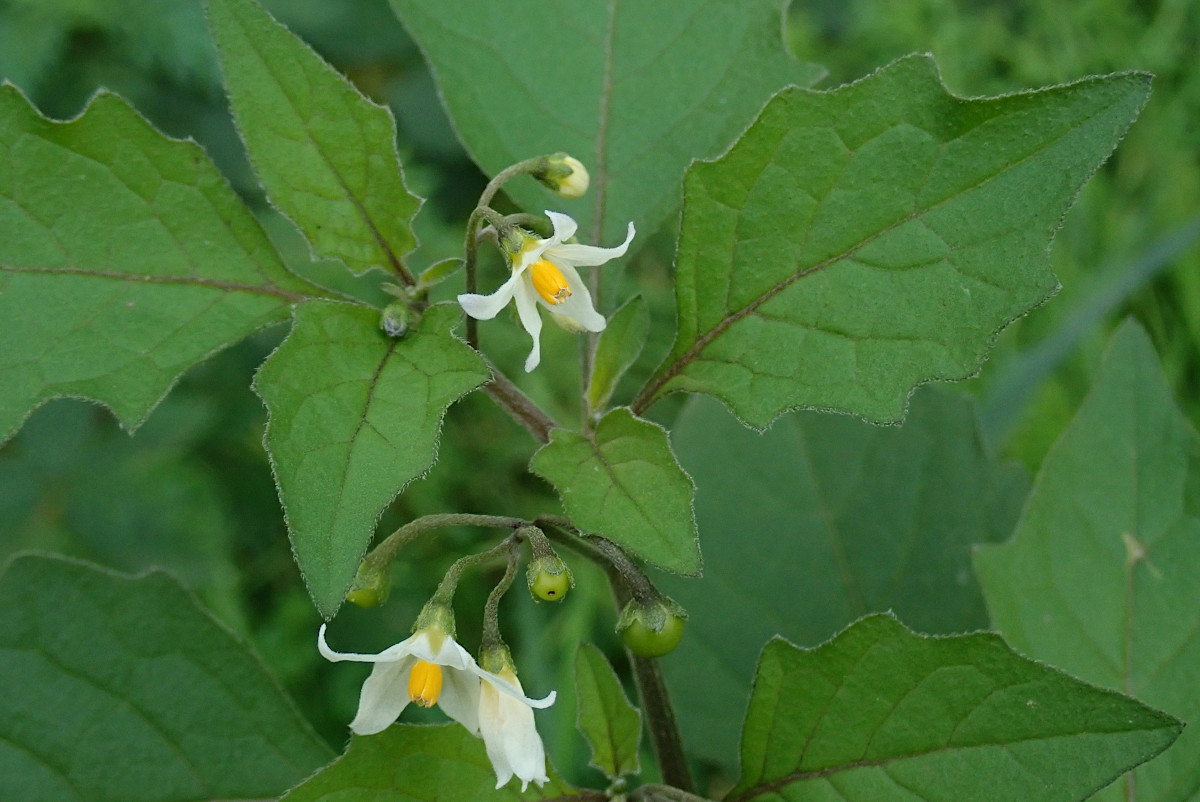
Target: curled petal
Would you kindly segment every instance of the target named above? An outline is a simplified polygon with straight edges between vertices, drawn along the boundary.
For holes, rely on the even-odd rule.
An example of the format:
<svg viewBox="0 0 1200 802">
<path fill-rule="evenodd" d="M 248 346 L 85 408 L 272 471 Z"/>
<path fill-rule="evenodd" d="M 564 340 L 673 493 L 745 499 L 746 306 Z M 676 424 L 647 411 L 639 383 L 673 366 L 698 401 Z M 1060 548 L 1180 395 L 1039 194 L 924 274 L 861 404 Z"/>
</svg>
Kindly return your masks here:
<svg viewBox="0 0 1200 802">
<path fill-rule="evenodd" d="M 606 248 L 572 243 L 555 245 L 547 249 L 546 256 L 560 266 L 564 263 L 568 263 L 574 266 L 597 266 L 624 255 L 636 232 L 634 224 L 630 221 L 627 231 L 627 238 L 621 245 L 611 248 Z"/>
<path fill-rule="evenodd" d="M 557 244 L 569 239 L 574 236 L 577 230 L 577 223 L 569 216 L 561 213 L 545 210 L 546 217 L 551 221 L 553 228 L 553 234 L 548 244 Z"/>
<path fill-rule="evenodd" d="M 513 297 L 522 280 L 519 272 L 514 272 L 509 279 L 490 295 L 466 294 L 459 295 L 457 299 L 466 313 L 477 320 L 489 320 L 495 317 L 509 302 Z"/>
<path fill-rule="evenodd" d="M 413 653 L 413 647 L 419 636 L 415 635 L 388 648 L 377 654 L 340 653 L 333 650 L 329 647 L 325 639 L 326 625 L 322 624 L 319 629 L 318 640 L 318 648 L 321 655 L 326 659 L 332 662 L 346 661 L 380 663 L 397 661 Z"/>
</svg>

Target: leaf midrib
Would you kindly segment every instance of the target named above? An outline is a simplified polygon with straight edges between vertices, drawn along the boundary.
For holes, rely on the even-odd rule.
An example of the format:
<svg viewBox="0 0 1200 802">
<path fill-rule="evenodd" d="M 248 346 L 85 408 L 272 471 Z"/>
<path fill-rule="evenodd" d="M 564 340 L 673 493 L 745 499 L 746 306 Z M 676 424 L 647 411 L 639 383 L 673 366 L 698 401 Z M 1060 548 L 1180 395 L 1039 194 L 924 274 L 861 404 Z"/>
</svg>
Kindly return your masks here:
<svg viewBox="0 0 1200 802">
<path fill-rule="evenodd" d="M 630 406 L 635 415 L 639 415 L 658 399 L 660 391 L 681 372 L 714 340 L 735 323 L 747 317 L 768 301 L 801 279 L 850 257 L 859 250 L 901 226 L 919 219 L 930 212 L 957 199 L 966 193 L 977 189 L 1045 152 L 1101 114 L 1118 105 L 1120 97 L 1096 108 L 1093 112 L 1075 121 L 1057 136 L 1041 142 L 1038 146 L 1017 160 L 1005 163 L 1001 168 L 987 175 L 980 180 L 930 204 L 917 209 L 864 238 L 843 251 L 807 268 L 796 271 L 737 311 L 727 315 L 715 326 L 697 339 L 690 347 L 650 380 Z M 942 150 L 953 140 L 938 143 Z M 718 161 L 702 163 L 702 167 L 718 164 Z M 930 166 L 930 175 L 936 166 L 936 162 Z M 914 192 L 914 202 L 919 198 Z"/>
<path fill-rule="evenodd" d="M 271 296 L 293 303 L 321 298 L 317 296 L 284 290 L 272 285 L 256 285 L 212 279 L 194 276 L 160 276 L 85 269 L 77 267 L 20 267 L 8 265 L 1 265 L 0 270 L 17 274 L 72 275 L 121 281 L 152 284 L 197 286 L 229 292 L 238 292 Z"/>
</svg>

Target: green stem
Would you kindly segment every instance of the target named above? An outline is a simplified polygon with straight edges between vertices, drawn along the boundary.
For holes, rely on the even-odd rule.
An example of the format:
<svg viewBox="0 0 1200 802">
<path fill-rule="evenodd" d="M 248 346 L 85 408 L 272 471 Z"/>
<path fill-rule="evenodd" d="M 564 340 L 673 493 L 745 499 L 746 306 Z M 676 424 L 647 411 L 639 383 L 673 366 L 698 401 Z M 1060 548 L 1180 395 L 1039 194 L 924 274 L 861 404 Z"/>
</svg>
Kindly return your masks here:
<svg viewBox="0 0 1200 802">
<path fill-rule="evenodd" d="M 485 197 L 481 197 L 480 204 L 472 212 L 467 222 L 464 245 L 464 266 L 466 277 L 466 293 L 473 294 L 477 292 L 478 228 L 480 222 L 485 219 L 496 227 L 498 237 L 503 220 L 497 213 L 486 205 L 490 198 L 485 190 Z M 478 321 L 467 315 L 467 342 L 473 348 L 478 349 Z"/>
<path fill-rule="evenodd" d="M 656 659 L 638 657 L 626 649 L 646 720 L 652 744 L 664 781 L 688 793 L 694 791 L 694 784 L 683 747 L 674 711 L 660 666 Z M 596 535 L 580 536 L 572 534 L 573 527 L 569 521 L 556 516 L 542 516 L 536 520 L 551 538 L 600 565 L 606 572 L 618 612 L 633 600 L 653 602 L 661 596 L 639 566 L 615 543 Z"/>
<path fill-rule="evenodd" d="M 551 430 L 558 427 L 557 423 L 526 395 L 504 374 L 492 367 L 492 380 L 482 388 L 497 404 L 541 442 L 548 442 Z"/>
<path fill-rule="evenodd" d="M 505 573 L 503 577 L 491 591 L 485 604 L 481 645 L 481 653 L 495 647 L 504 645 L 499 631 L 498 616 L 499 602 L 511 586 L 516 575 L 520 555 L 518 538 L 522 537 L 522 530 L 518 529 L 506 542 L 509 548 L 509 555 Z"/>
<path fill-rule="evenodd" d="M 467 555 L 454 562 L 449 569 L 430 600 L 430 604 L 436 603 L 450 608 L 459 581 L 463 573 L 468 569 L 488 561 L 506 551 L 511 551 L 517 542 L 515 532 L 498 544 L 484 551 Z"/>
<path fill-rule="evenodd" d="M 386 571 L 402 547 L 427 531 L 452 526 L 474 526 L 516 529 L 526 523 L 521 519 L 509 517 L 460 513 L 426 515 L 413 520 L 401 527 L 378 544 L 364 560 L 364 564 L 369 563 L 374 568 Z"/>
</svg>

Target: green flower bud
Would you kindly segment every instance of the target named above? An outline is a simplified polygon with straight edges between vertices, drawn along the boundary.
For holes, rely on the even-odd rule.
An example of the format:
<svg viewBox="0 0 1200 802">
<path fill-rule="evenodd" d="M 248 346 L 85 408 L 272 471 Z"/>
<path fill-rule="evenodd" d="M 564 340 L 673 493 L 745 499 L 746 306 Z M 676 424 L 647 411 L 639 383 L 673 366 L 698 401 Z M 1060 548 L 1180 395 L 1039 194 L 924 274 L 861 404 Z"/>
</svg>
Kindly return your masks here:
<svg viewBox="0 0 1200 802">
<path fill-rule="evenodd" d="M 546 157 L 544 167 L 540 167 L 532 173 L 533 177 L 549 189 L 562 197 L 570 199 L 578 198 L 585 194 L 589 186 L 590 178 L 588 172 L 581 162 L 565 153 L 560 152 Z"/>
<path fill-rule="evenodd" d="M 534 598 L 541 601 L 558 602 L 562 600 L 574 583 L 572 574 L 566 565 L 557 555 L 551 553 L 536 558 L 531 561 L 527 570 L 527 581 L 529 589 Z"/>
<path fill-rule="evenodd" d="M 403 338 L 409 330 L 410 320 L 410 310 L 405 300 L 399 300 L 390 304 L 383 310 L 380 321 L 380 326 L 387 335 L 396 338 Z"/>
<path fill-rule="evenodd" d="M 683 608 L 666 596 L 647 602 L 631 601 L 622 611 L 616 627 L 626 645 L 635 656 L 648 658 L 662 656 L 673 651 L 681 640 L 687 615 Z"/>
</svg>

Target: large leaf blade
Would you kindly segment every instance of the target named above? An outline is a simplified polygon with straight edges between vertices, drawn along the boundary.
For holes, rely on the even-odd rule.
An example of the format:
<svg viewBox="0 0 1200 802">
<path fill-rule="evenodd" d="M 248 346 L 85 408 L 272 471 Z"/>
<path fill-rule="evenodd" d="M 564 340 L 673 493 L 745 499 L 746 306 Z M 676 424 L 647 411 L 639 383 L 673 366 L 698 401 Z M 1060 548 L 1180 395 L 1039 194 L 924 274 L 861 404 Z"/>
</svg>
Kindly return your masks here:
<svg viewBox="0 0 1200 802">
<path fill-rule="evenodd" d="M 527 0 L 499 5 L 481 0 L 437 5 L 416 0 L 392 0 L 392 5 L 429 60 L 458 133 L 479 165 L 493 175 L 517 160 L 565 150 L 583 162 L 592 174 L 592 190 L 582 201 L 552 201 L 577 219 L 590 241 L 621 242 L 630 219 L 647 235 L 667 220 L 679 204 L 679 179 L 692 159 L 717 155 L 748 123 L 770 96 L 786 85 L 811 85 L 822 73 L 817 67 L 796 62 L 784 49 L 779 0 L 732 3 L 694 0 L 665 4 L 647 0 L 550 4 Z M 549 197 L 538 185 L 528 181 L 509 183 L 507 191 L 529 211 L 544 209 Z"/>
<path fill-rule="evenodd" d="M 379 515 L 409 481 L 425 472 L 434 462 L 442 417 L 450 404 L 491 377 L 484 363 L 475 352 L 448 332 L 462 313 L 456 306 L 436 306 L 426 311 L 412 332 L 400 339 L 389 338 L 380 331 L 378 310 L 330 302 L 314 302 L 297 307 L 293 332 L 259 370 L 254 386 L 271 413 L 265 440 L 271 458 L 297 561 L 320 612 L 329 618 L 338 609 L 370 541 Z"/>
<path fill-rule="evenodd" d="M 58 396 L 79 396 L 105 403 L 127 429 L 135 429 L 187 368 L 265 325 L 285 319 L 291 304 L 319 291 L 286 270 L 261 228 L 197 145 L 165 138 L 116 95 L 98 94 L 79 118 L 63 123 L 46 120 L 9 84 L 0 89 L 0 293 L 0 440 L 11 435 L 33 408 Z"/>
<path fill-rule="evenodd" d="M 409 226 L 421 202 L 405 188 L 395 142 L 395 123 L 389 111 L 368 99 L 253 0 L 206 0 L 210 25 L 218 47 L 233 112 L 253 164 L 273 203 L 297 223 L 318 255 L 342 259 L 356 274 L 378 265 L 410 279 L 402 259 L 417 244 Z"/>
<path fill-rule="evenodd" d="M 0 579 L 0 604 L 14 612 L 0 634 L 0 675 L 7 690 L 0 702 L 0 797 L 13 800 L 84 799 L 154 802 L 275 797 L 329 760 L 333 754 L 307 725 L 254 654 L 240 640 L 199 607 L 177 582 L 159 571 L 131 578 L 65 559 L 26 555 L 11 561 Z"/>
<path fill-rule="evenodd" d="M 1119 694 L 1091 686 L 1013 653 L 998 636 L 987 634 L 934 638 L 915 635 L 888 615 L 861 620 L 822 647 L 803 651 L 781 640 L 771 641 L 762 652 L 742 739 L 742 778 L 727 798 L 731 801 L 833 799 L 855 801 L 1001 799 L 1059 802 L 1083 800 L 1127 770 L 1159 753 L 1179 735 L 1181 722 Z"/>
<path fill-rule="evenodd" d="M 515 802 L 565 797 L 572 792 L 570 788 L 551 770 L 549 782 L 542 786 L 530 785 L 523 793 L 515 780 L 499 790 L 495 788 L 496 777 L 488 761 L 483 743 L 458 724 L 428 726 L 397 724 L 376 735 L 353 737 L 346 753 L 331 765 L 291 791 L 283 798 L 283 802 L 334 802 L 353 799 L 357 802 L 425 802 L 434 798 L 445 802 Z"/>
<path fill-rule="evenodd" d="M 1012 541 L 980 550 L 975 562 L 994 626 L 1016 647 L 1033 657 L 1050 662 L 1090 682 L 1129 693 L 1191 722 L 1200 718 L 1195 678 L 1200 674 L 1200 632 L 1196 624 L 1200 598 L 1200 437 L 1176 406 L 1150 341 L 1137 325 L 1129 321 L 1114 335 L 1091 392 L 1044 462 Z M 1200 790 L 1200 733 L 1190 726 L 1171 750 L 1106 793 L 1104 799 L 1192 799 Z"/>
<path fill-rule="evenodd" d="M 892 610 L 920 632 L 943 634 L 981 629 L 987 626 L 986 606 L 970 571 L 973 544 L 1004 540 L 1016 523 L 1029 481 L 1021 467 L 997 460 L 983 442 L 974 403 L 955 392 L 929 386 L 915 393 L 907 420 L 898 427 L 878 427 L 847 416 L 808 412 L 788 413 L 762 435 L 745 428 L 714 400 L 697 396 L 684 407 L 671 434 L 681 463 L 697 483 L 696 518 L 704 537 L 705 576 L 699 581 L 665 577 L 661 586 L 690 612 L 688 631 L 676 652 L 663 660 L 686 743 L 709 761 L 732 763 L 740 712 L 727 702 L 744 694 L 763 643 L 777 634 L 801 645 L 819 644 L 863 614 Z"/>
<path fill-rule="evenodd" d="M 639 412 L 670 391 L 706 392 L 724 400 L 744 422 L 761 429 L 785 409 L 802 407 L 845 410 L 882 423 L 900 420 L 912 387 L 932 379 L 963 379 L 976 371 L 997 331 L 1047 298 L 1057 287 L 1045 254 L 1048 240 L 1085 180 L 1109 154 L 1148 97 L 1148 75 L 1133 73 L 1086 79 L 1075 84 L 991 99 L 965 100 L 948 94 L 931 59 L 911 56 L 846 87 L 823 93 L 789 89 L 775 97 L 739 142 L 721 160 L 693 165 L 685 181 L 685 205 L 677 263 L 678 336 L 669 356 L 632 407 Z"/>
<path fill-rule="evenodd" d="M 617 408 L 602 417 L 593 431 L 582 434 L 561 429 L 552 430 L 550 441 L 534 454 L 529 468 L 556 487 L 569 518 L 583 531 L 608 538 L 663 569 L 686 574 L 697 574 L 701 565 L 692 505 L 695 486 L 674 457 L 666 432 L 660 426 L 633 416 L 627 408 Z"/>
</svg>

